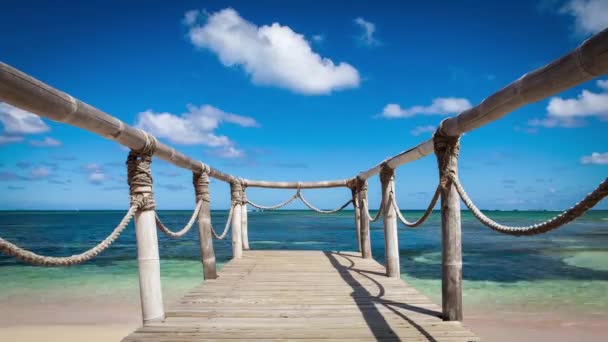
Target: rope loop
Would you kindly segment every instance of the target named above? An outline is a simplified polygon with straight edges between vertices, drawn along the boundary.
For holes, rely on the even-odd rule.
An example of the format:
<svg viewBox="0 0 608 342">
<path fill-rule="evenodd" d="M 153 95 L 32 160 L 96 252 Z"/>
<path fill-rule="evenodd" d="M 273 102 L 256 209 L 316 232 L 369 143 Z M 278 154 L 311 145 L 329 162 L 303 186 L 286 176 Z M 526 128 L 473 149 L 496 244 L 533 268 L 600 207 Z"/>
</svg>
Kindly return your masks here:
<svg viewBox="0 0 608 342">
<path fill-rule="evenodd" d="M 198 216 L 202 206 L 202 201 L 198 201 L 190 219 L 186 225 L 182 229 L 178 231 L 173 231 L 164 225 L 157 213 L 155 217 L 156 224 L 158 229 L 166 235 L 174 239 L 179 238 L 183 236 L 189 232 Z"/>
<path fill-rule="evenodd" d="M 545 221 L 531 225 L 525 226 L 510 226 L 501 224 L 493 220 L 484 214 L 473 202 L 466 192 L 457 176 L 452 176 L 452 181 L 459 195 L 464 203 L 481 224 L 497 232 L 514 236 L 535 235 L 547 232 L 558 228 L 568 223 L 581 216 L 587 211 L 592 208 L 603 199 L 608 196 L 608 177 L 595 189 L 579 202 L 565 211 Z"/>
<path fill-rule="evenodd" d="M 137 209 L 135 206 L 131 206 L 120 222 L 109 235 L 95 246 L 86 251 L 79 254 L 64 257 L 46 256 L 40 255 L 20 247 L 0 237 L 0 252 L 32 265 L 45 266 L 69 266 L 82 263 L 92 259 L 110 247 L 126 228 L 133 217 Z"/>
<path fill-rule="evenodd" d="M 457 175 L 457 161 L 460 150 L 460 136 L 451 136 L 446 134 L 443 130 L 443 124 L 446 120 L 443 120 L 433 135 L 433 139 L 434 149 L 438 163 L 440 179 L 440 185 L 444 190 L 449 186 L 451 177 Z"/>
<path fill-rule="evenodd" d="M 152 157 L 156 149 L 157 141 L 154 137 L 143 131 L 146 140 L 144 146 L 139 150 L 132 149 L 129 153 L 126 163 L 127 167 L 127 179 L 130 189 L 130 205 L 135 207 L 140 211 L 155 210 L 155 203 L 153 193 L 153 180 L 150 167 L 152 162 Z"/>
</svg>

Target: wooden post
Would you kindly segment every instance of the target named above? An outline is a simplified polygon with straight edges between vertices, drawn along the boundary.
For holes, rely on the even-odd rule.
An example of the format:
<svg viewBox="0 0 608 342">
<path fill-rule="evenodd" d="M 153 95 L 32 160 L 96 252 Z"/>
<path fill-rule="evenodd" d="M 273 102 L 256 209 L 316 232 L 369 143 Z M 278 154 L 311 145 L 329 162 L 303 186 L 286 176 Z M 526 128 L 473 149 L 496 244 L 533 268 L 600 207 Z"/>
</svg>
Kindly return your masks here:
<svg viewBox="0 0 608 342">
<path fill-rule="evenodd" d="M 243 187 L 242 196 L 243 199 L 241 209 L 241 222 L 242 242 L 242 246 L 243 250 L 250 250 L 248 235 L 248 218 L 247 207 L 246 194 L 245 187 Z"/>
<path fill-rule="evenodd" d="M 146 146 L 139 152 L 131 151 L 127 160 L 127 168 L 131 205 L 136 205 L 138 209 L 135 215 L 135 227 L 137 247 L 140 296 L 142 312 L 142 319 L 144 324 L 165 319 L 160 274 L 160 265 L 156 221 L 155 206 L 153 194 L 153 182 L 150 170 L 154 148 L 155 140 L 147 138 Z"/>
<path fill-rule="evenodd" d="M 163 320 L 165 316 L 164 311 L 160 273 L 160 267 L 156 223 L 154 210 L 143 211 L 137 212 L 135 216 L 135 224 L 137 244 L 138 263 L 140 294 L 142 313 L 143 324 L 151 322 Z"/>
<path fill-rule="evenodd" d="M 231 204 L 233 207 L 233 212 L 231 224 L 232 234 L 231 236 L 232 240 L 232 253 L 233 259 L 237 259 L 241 258 L 243 253 L 242 232 L 241 228 L 242 222 L 242 186 L 240 181 L 236 180 L 231 183 Z"/>
<path fill-rule="evenodd" d="M 356 184 L 351 187 L 352 198 L 354 211 L 355 226 L 356 236 L 358 248 L 358 252 L 361 253 L 362 252 L 361 241 L 361 227 L 360 216 L 361 216 L 359 196 L 359 190 Z"/>
<path fill-rule="evenodd" d="M 455 187 L 448 178 L 448 172 L 457 177 L 458 167 L 459 137 L 449 137 L 442 132 L 442 125 L 434 135 L 435 151 L 439 167 L 441 190 L 442 246 L 442 307 L 443 319 L 447 321 L 463 321 L 462 302 L 462 263 L 460 198 Z"/>
<path fill-rule="evenodd" d="M 391 196 L 394 196 L 394 170 L 385 166 L 380 173 L 380 175 L 382 186 L 382 200 L 384 211 L 383 224 L 384 222 L 385 248 L 385 261 L 388 277 L 400 277 L 400 268 L 399 251 L 397 225 L 397 218 L 394 206 L 392 205 Z"/>
<path fill-rule="evenodd" d="M 202 201 L 201 207 L 199 213 L 198 219 L 199 229 L 199 240 L 204 279 L 216 279 L 217 275 L 216 262 L 212 237 L 211 230 L 210 202 L 209 181 L 209 177 L 207 172 L 201 173 L 193 173 L 193 181 L 195 189 L 197 202 Z"/>
<path fill-rule="evenodd" d="M 369 218 L 367 214 L 369 210 L 367 206 L 367 181 L 365 180 L 357 179 L 358 182 L 359 192 L 360 222 L 361 242 L 360 241 L 361 249 L 361 254 L 364 259 L 372 259 L 371 244 L 370 235 Z"/>
</svg>

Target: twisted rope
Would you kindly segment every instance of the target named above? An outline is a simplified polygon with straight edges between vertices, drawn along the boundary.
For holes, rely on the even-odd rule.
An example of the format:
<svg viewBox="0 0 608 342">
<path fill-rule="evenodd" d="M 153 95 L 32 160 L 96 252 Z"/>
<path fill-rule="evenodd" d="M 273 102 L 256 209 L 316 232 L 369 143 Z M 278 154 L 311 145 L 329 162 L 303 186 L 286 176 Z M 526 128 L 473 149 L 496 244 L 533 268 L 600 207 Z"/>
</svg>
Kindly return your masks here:
<svg viewBox="0 0 608 342">
<path fill-rule="evenodd" d="M 92 248 L 82 253 L 66 257 L 61 257 L 43 256 L 19 247 L 10 242 L 0 238 L 0 251 L 5 254 L 12 256 L 19 260 L 23 261 L 30 264 L 42 266 L 69 266 L 85 262 L 95 257 L 99 254 L 107 249 L 120 235 L 126 228 L 138 209 L 136 206 L 131 206 L 123 218 L 108 237 Z"/>
<path fill-rule="evenodd" d="M 494 221 L 482 213 L 471 200 L 457 177 L 451 175 L 451 180 L 460 196 L 465 204 L 471 211 L 476 218 L 484 225 L 489 228 L 500 233 L 517 236 L 528 235 L 535 235 L 547 232 L 560 227 L 583 215 L 588 210 L 595 206 L 599 202 L 608 195 L 608 178 L 605 179 L 595 190 L 588 194 L 579 202 L 567 210 L 548 220 L 532 225 L 518 227 L 516 226 L 509 226 L 503 225 Z"/>
<path fill-rule="evenodd" d="M 220 240 L 224 239 L 231 226 L 231 224 L 233 213 L 234 205 L 232 205 L 229 212 L 226 224 L 224 230 L 221 235 L 218 235 L 215 231 L 215 230 L 212 224 L 211 227 L 211 232 L 214 238 L 218 240 Z"/>
<path fill-rule="evenodd" d="M 368 210 L 364 210 L 365 214 L 370 222 L 375 222 L 379 220 L 383 215 L 384 209 L 384 202 L 382 201 L 375 216 L 375 217 L 372 218 Z M 364 200 L 366 209 L 369 209 L 368 199 L 366 197 Z"/>
<path fill-rule="evenodd" d="M 287 200 L 276 205 L 270 206 L 265 206 L 255 203 L 248 199 L 247 198 L 246 203 L 250 204 L 254 207 L 261 210 L 274 210 L 279 209 L 291 203 L 295 200 L 299 198 L 299 191 L 298 191 L 288 199 Z"/>
<path fill-rule="evenodd" d="M 414 228 L 420 225 L 425 222 L 432 212 L 440 196 L 440 186 L 438 186 L 433 197 L 430 202 L 427 208 L 421 217 L 417 220 L 413 222 L 408 221 L 402 214 L 400 210 L 396 200 L 396 195 L 395 197 L 392 191 L 390 195 L 390 200 L 395 210 L 400 221 L 407 227 Z"/>
<path fill-rule="evenodd" d="M 171 238 L 179 238 L 185 235 L 192 227 L 195 221 L 199 214 L 200 210 L 202 206 L 202 200 L 197 203 L 197 204 L 193 213 L 190 219 L 184 228 L 176 232 L 171 230 L 165 226 L 157 214 L 155 214 L 155 218 L 157 227 L 163 233 Z"/>
<path fill-rule="evenodd" d="M 350 204 L 350 203 L 354 201 L 351 199 L 349 200 L 344 204 L 340 207 L 332 210 L 323 210 L 316 207 L 309 203 L 303 196 L 299 190 L 297 194 L 297 195 L 304 204 L 310 209 L 316 212 L 323 214 L 331 214 L 336 213 L 342 210 Z"/>
</svg>

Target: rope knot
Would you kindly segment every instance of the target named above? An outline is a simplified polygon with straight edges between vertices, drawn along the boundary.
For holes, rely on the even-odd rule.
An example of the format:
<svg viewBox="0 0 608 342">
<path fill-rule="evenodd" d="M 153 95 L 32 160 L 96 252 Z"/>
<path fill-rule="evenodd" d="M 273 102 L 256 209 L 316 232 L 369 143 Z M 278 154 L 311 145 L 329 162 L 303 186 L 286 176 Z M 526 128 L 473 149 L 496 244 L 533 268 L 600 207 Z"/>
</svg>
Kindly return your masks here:
<svg viewBox="0 0 608 342">
<path fill-rule="evenodd" d="M 359 192 L 367 192 L 368 188 L 367 180 L 356 177 L 357 188 Z"/>
<path fill-rule="evenodd" d="M 145 146 L 139 150 L 131 150 L 126 161 L 127 169 L 127 179 L 130 189 L 130 205 L 136 207 L 141 211 L 155 210 L 155 203 L 153 193 L 153 180 L 150 167 L 152 162 L 152 157 L 155 151 L 157 143 L 155 138 L 142 131 L 146 138 Z"/>
<path fill-rule="evenodd" d="M 441 122 L 433 137 L 434 148 L 438 164 L 440 177 L 440 186 L 445 189 L 451 182 L 452 177 L 457 176 L 457 162 L 460 150 L 460 136 L 448 136 L 443 130 L 443 123 L 445 120 Z"/>
<path fill-rule="evenodd" d="M 240 180 L 234 180 L 230 183 L 231 195 L 231 200 L 232 206 L 239 205 L 243 204 L 243 189 L 242 184 Z"/>
<path fill-rule="evenodd" d="M 391 168 L 385 163 L 383 163 L 381 168 L 380 175 L 380 179 L 382 184 L 385 184 L 394 179 L 395 174 L 395 170 Z"/>
<path fill-rule="evenodd" d="M 210 182 L 208 172 L 203 171 L 202 173 L 193 173 L 193 183 L 195 191 L 196 201 L 197 203 L 201 201 L 210 202 L 210 195 L 209 186 Z"/>
</svg>

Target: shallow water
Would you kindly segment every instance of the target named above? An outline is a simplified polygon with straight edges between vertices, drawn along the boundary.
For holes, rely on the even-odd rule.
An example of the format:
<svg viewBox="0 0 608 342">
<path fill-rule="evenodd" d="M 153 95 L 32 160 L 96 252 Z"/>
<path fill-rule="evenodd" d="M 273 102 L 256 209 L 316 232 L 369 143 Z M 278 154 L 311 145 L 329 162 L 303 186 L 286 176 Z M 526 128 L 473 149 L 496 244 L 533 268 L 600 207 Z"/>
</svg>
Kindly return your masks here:
<svg viewBox="0 0 608 342">
<path fill-rule="evenodd" d="M 594 211 L 563 228 L 540 236 L 526 237 L 512 237 L 499 234 L 482 227 L 468 212 L 463 212 L 463 264 L 465 305 L 531 311 L 559 311 L 608 316 L 608 211 Z M 66 297 L 87 299 L 108 297 L 137 302 L 137 280 L 135 235 L 132 224 L 111 248 L 89 263 L 65 268 L 48 268 L 28 266 L 0 254 L 0 300 L 36 298 L 59 300 Z M 52 212 L 36 211 L 0 211 L 0 236 L 19 245 L 45 255 L 71 255 L 91 247 L 106 236 L 125 212 L 113 211 Z M 356 250 L 353 211 L 327 216 L 305 211 L 249 212 L 249 236 L 252 249 L 297 249 Z M 421 229 L 400 229 L 400 253 L 403 278 L 440 303 L 441 248 L 439 214 L 435 212 Z M 180 240 L 171 240 L 159 233 L 163 289 L 171 299 L 197 283 L 202 279 L 196 228 Z M 516 225 L 539 221 L 554 216 L 552 212 L 497 212 L 488 214 L 502 223 Z M 373 256 L 382 263 L 384 257 L 382 225 L 372 224 L 371 235 Z M 190 213 L 186 211 L 160 211 L 159 215 L 168 226 L 176 228 L 188 221 Z M 229 237 L 222 241 L 215 241 L 216 256 L 220 266 L 231 258 Z M 223 211 L 212 211 L 212 221 L 218 229 L 223 228 L 227 213 Z M 419 216 L 421 212 L 408 212 L 404 215 L 413 218 Z"/>
</svg>

